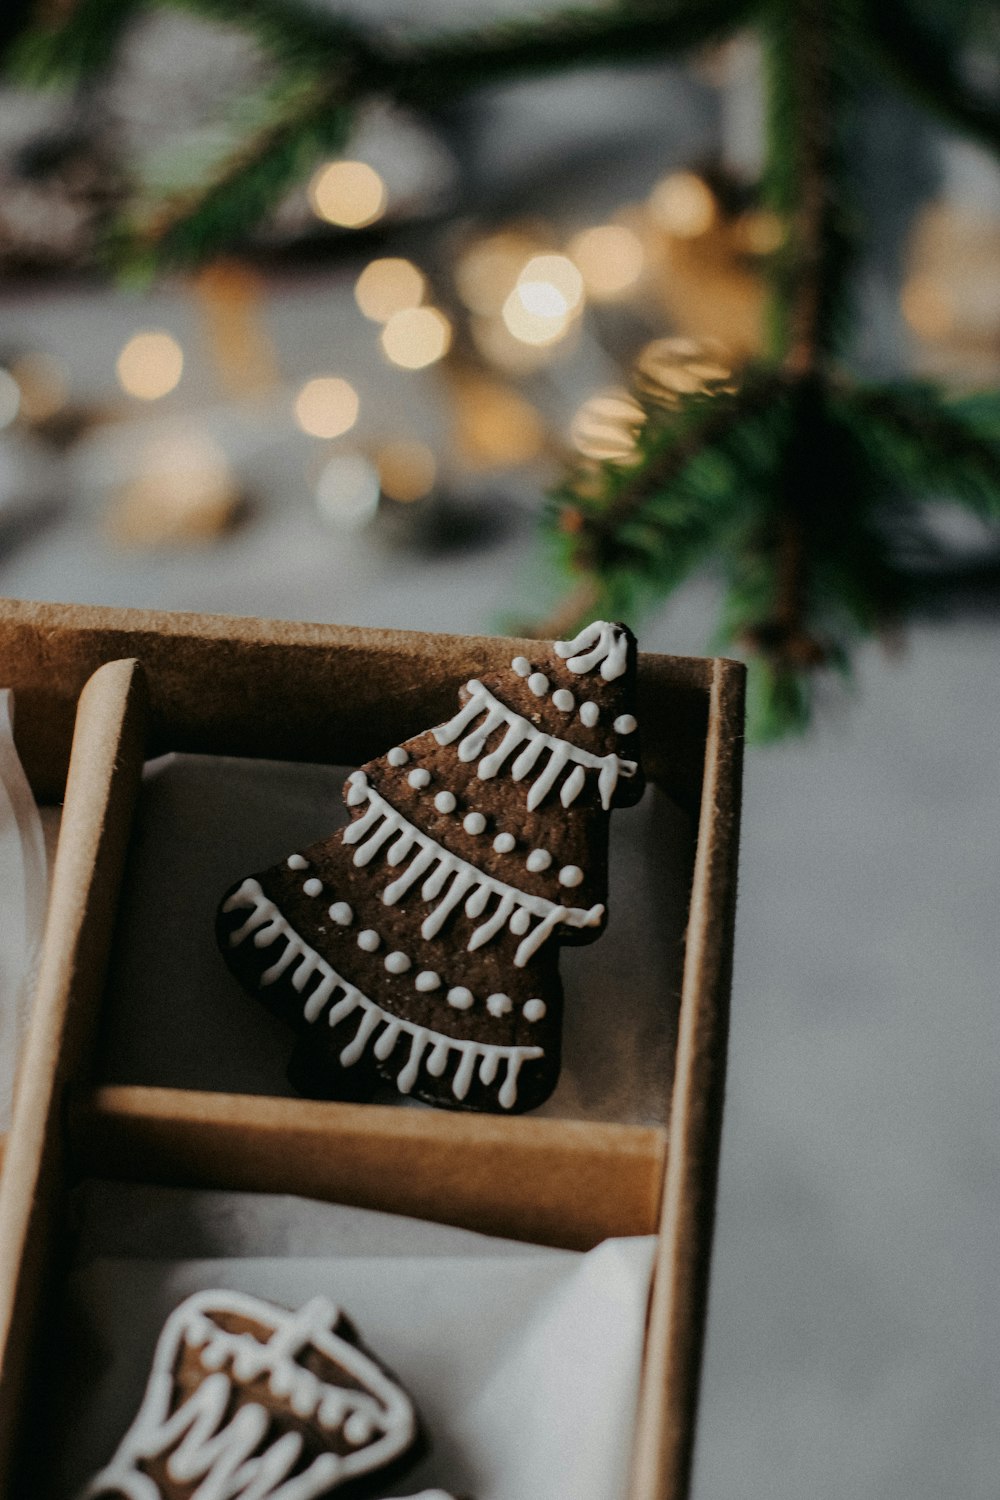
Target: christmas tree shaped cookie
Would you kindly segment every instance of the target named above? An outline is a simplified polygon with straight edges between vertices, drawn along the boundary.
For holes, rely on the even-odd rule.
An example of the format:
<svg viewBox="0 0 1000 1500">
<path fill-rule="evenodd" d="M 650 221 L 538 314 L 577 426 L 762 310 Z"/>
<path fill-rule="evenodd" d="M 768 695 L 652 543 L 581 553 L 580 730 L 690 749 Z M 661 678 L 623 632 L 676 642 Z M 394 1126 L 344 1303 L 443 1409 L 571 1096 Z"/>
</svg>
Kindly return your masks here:
<svg viewBox="0 0 1000 1500">
<path fill-rule="evenodd" d="M 141 1407 L 110 1462 L 88 1484 L 79 1500 L 126 1496 L 130 1500 L 267 1500 L 270 1496 L 299 1500 L 367 1495 L 387 1484 L 418 1457 L 425 1446 L 411 1398 L 360 1343 L 351 1322 L 325 1297 L 317 1297 L 294 1313 L 246 1294 L 208 1290 L 188 1298 L 172 1313 L 161 1332 Z"/>
<path fill-rule="evenodd" d="M 301 1030 L 290 1073 L 297 1088 L 322 1097 L 365 1099 L 388 1081 L 403 1093 L 443 1107 L 518 1112 L 539 1105 L 554 1089 L 560 1066 L 562 993 L 558 970 L 558 947 L 598 938 L 606 922 L 608 825 L 611 808 L 636 801 L 642 789 L 634 708 L 635 641 L 623 625 L 595 621 L 571 641 L 539 646 L 531 658 L 517 656 L 505 672 L 466 683 L 456 715 L 352 773 L 344 790 L 353 820 L 347 828 L 234 887 L 221 902 L 217 929 L 222 952 L 242 984 Z"/>
</svg>

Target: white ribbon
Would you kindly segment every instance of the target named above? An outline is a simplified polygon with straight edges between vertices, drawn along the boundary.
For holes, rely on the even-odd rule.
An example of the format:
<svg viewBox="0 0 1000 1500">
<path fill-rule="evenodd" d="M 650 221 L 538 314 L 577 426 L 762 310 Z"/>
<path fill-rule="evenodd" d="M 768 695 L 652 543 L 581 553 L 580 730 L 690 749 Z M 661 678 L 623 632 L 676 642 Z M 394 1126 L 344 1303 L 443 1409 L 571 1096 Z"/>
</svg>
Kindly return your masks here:
<svg viewBox="0 0 1000 1500">
<path fill-rule="evenodd" d="M 35 979 L 47 902 L 46 852 L 40 815 L 15 747 L 13 737 L 13 693 L 0 688 L 0 1132 L 10 1127 L 17 1064 L 28 1016 L 31 993 Z"/>
</svg>

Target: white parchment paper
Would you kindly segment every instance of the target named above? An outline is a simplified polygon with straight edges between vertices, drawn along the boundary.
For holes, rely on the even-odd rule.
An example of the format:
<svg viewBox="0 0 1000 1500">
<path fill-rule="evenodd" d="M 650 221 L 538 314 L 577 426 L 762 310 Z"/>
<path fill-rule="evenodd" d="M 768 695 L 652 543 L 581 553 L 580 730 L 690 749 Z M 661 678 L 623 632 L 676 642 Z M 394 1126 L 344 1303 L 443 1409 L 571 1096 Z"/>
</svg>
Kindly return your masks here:
<svg viewBox="0 0 1000 1500">
<path fill-rule="evenodd" d="M 32 1493 L 49 1500 L 66 1500 L 109 1456 L 138 1406 L 159 1329 L 172 1307 L 197 1289 L 236 1288 L 293 1307 L 322 1292 L 344 1307 L 369 1345 L 395 1370 L 417 1402 L 431 1435 L 433 1451 L 390 1492 L 402 1496 L 433 1484 L 481 1500 L 620 1500 L 626 1492 L 654 1238 L 610 1240 L 588 1254 L 525 1245 L 394 1216 L 268 1195 L 185 1191 L 96 1184 L 83 1199 L 80 1264 L 68 1282 L 48 1435 L 39 1433 L 39 1471 Z"/>
<path fill-rule="evenodd" d="M 166 756 L 146 768 L 120 910 L 107 1001 L 101 1072 L 106 1081 L 287 1096 L 285 1069 L 293 1041 L 291 1031 L 243 992 L 216 951 L 213 928 L 216 902 L 232 883 L 331 833 L 348 820 L 340 795 L 344 768 L 191 756 Z M 588 947 L 563 948 L 560 963 L 567 997 L 562 1078 L 553 1098 L 537 1113 L 560 1117 L 656 1124 L 667 1119 L 692 857 L 692 837 L 688 820 L 667 797 L 651 789 L 636 808 L 616 812 L 611 819 L 609 922 L 603 938 Z"/>
</svg>

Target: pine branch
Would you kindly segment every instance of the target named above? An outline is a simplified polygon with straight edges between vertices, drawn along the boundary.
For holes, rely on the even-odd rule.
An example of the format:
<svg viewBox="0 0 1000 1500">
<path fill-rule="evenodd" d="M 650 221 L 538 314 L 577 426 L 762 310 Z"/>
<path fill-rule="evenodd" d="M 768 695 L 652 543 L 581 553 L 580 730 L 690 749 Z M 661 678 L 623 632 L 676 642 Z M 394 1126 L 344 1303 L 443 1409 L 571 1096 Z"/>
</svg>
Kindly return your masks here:
<svg viewBox="0 0 1000 1500">
<path fill-rule="evenodd" d="M 67 13 L 60 10 L 53 23 L 35 25 L 21 36 L 12 50 L 9 62 L 10 73 L 19 81 L 36 86 L 55 84 L 74 84 L 107 72 L 113 67 L 124 35 L 135 17 L 144 6 L 144 0 L 77 0 Z"/>
<path fill-rule="evenodd" d="M 861 31 L 878 65 L 908 93 L 958 131 L 971 136 L 993 152 L 1000 152 L 1000 111 L 994 103 L 976 97 L 963 80 L 960 60 L 943 32 L 922 24 L 903 0 L 859 0 Z"/>
</svg>

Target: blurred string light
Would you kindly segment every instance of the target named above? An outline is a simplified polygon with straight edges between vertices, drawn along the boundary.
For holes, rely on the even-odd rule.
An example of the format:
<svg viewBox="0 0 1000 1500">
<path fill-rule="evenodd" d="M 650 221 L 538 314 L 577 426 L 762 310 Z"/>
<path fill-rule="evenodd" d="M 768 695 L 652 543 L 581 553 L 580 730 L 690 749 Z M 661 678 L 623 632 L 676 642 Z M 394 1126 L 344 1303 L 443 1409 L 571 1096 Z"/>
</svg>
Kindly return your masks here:
<svg viewBox="0 0 1000 1500">
<path fill-rule="evenodd" d="M 517 291 L 522 303 L 529 311 L 534 310 L 546 315 L 563 312 L 572 313 L 580 307 L 583 298 L 584 284 L 580 271 L 570 258 L 560 254 L 546 254 L 532 257 L 524 266 L 518 276 Z"/>
<path fill-rule="evenodd" d="M 713 341 L 669 337 L 654 340 L 643 349 L 636 362 L 636 384 L 642 392 L 668 406 L 677 403 L 681 397 L 695 394 L 706 395 L 732 394 L 737 387 L 732 360 L 727 350 Z"/>
<path fill-rule="evenodd" d="M 388 257 L 371 261 L 361 273 L 356 283 L 354 295 L 358 306 L 364 316 L 375 322 L 385 323 L 396 313 L 418 306 L 423 301 L 426 285 L 424 276 L 414 264 L 404 258 Z"/>
<path fill-rule="evenodd" d="M 349 159 L 327 163 L 315 173 L 308 186 L 308 197 L 314 213 L 325 222 L 344 228 L 363 228 L 377 221 L 384 213 L 387 201 L 387 191 L 382 176 L 366 163 Z"/>
<path fill-rule="evenodd" d="M 184 364 L 183 352 L 177 340 L 168 332 L 161 330 L 148 330 L 135 335 L 123 346 L 116 363 L 116 372 L 120 384 L 126 393 L 139 399 L 150 401 L 162 398 L 174 389 L 180 381 Z"/>
<path fill-rule="evenodd" d="M 708 232 L 714 225 L 718 216 L 718 206 L 715 196 L 707 183 L 693 172 L 682 171 L 668 174 L 655 185 L 649 194 L 648 205 L 650 216 L 659 228 L 678 238 L 696 238 Z"/>
<path fill-rule="evenodd" d="M 379 473 L 373 463 L 360 453 L 336 453 L 326 462 L 320 473 L 316 488 L 316 500 L 318 511 L 325 522 L 339 529 L 360 530 L 371 522 L 377 511 L 381 489 Z"/>
<path fill-rule="evenodd" d="M 158 435 L 140 450 L 136 472 L 118 496 L 108 516 L 107 527 L 114 540 L 125 546 L 149 547 L 209 540 L 223 533 L 232 524 L 239 507 L 239 491 L 225 451 L 206 433 L 195 431 L 174 431 Z"/>
<path fill-rule="evenodd" d="M 419 441 L 400 439 L 385 443 L 376 453 L 376 464 L 381 491 L 388 499 L 404 503 L 411 503 L 426 497 L 434 486 L 437 468 L 435 457 L 429 447 Z"/>
<path fill-rule="evenodd" d="M 611 388 L 594 394 L 583 403 L 573 417 L 570 430 L 570 439 L 576 450 L 588 459 L 625 462 L 635 455 L 637 437 L 647 415 L 639 404 L 625 389 Z"/>
<path fill-rule="evenodd" d="M 489 468 L 527 463 L 538 457 L 544 447 L 545 431 L 541 418 L 535 408 L 519 393 L 500 381 L 478 373 L 467 373 L 455 387 L 455 442 L 466 462 L 475 468 Z"/>
<path fill-rule="evenodd" d="M 317 438 L 332 439 L 349 431 L 356 423 L 359 410 L 359 398 L 353 386 L 340 376 L 315 377 L 306 382 L 296 396 L 293 409 L 296 422 L 302 431 Z"/>
<path fill-rule="evenodd" d="M 19 384 L 12 374 L 6 369 L 0 367 L 0 430 L 9 426 L 17 419 L 21 406 L 21 389 Z"/>
<path fill-rule="evenodd" d="M 595 301 L 612 301 L 626 294 L 636 286 L 645 269 L 645 252 L 639 236 L 624 225 L 607 224 L 591 227 L 575 235 L 568 247 L 569 257 L 579 271 L 588 297 Z"/>
<path fill-rule="evenodd" d="M 45 353 L 27 353 L 12 362 L 11 372 L 20 390 L 20 415 L 30 423 L 41 423 L 51 418 L 65 406 L 68 392 L 67 370 L 61 361 Z"/>
<path fill-rule="evenodd" d="M 395 365 L 410 370 L 421 369 L 441 359 L 451 345 L 452 329 L 449 320 L 438 309 L 431 307 L 409 307 L 394 313 L 387 321 L 379 339 L 386 357 Z"/>
<path fill-rule="evenodd" d="M 477 241 L 462 252 L 455 265 L 455 281 L 460 298 L 471 312 L 486 317 L 499 314 L 525 266 L 540 248 L 537 239 L 518 231 L 505 231 Z"/>
</svg>

